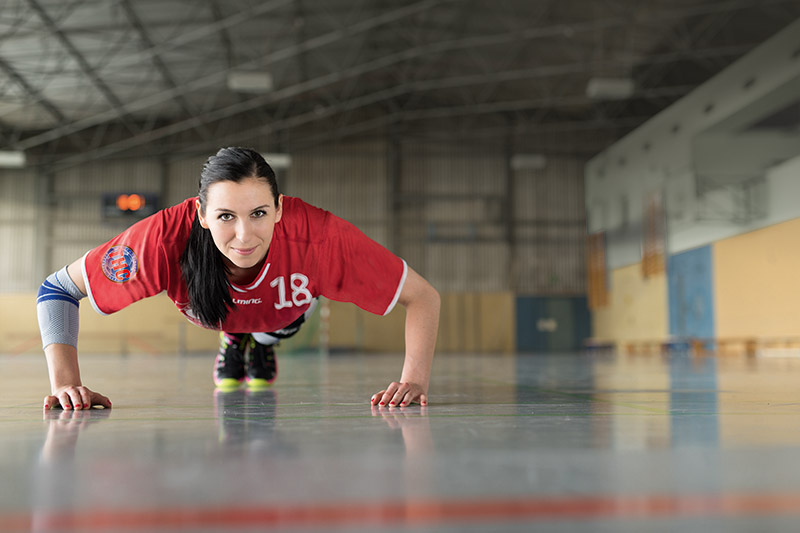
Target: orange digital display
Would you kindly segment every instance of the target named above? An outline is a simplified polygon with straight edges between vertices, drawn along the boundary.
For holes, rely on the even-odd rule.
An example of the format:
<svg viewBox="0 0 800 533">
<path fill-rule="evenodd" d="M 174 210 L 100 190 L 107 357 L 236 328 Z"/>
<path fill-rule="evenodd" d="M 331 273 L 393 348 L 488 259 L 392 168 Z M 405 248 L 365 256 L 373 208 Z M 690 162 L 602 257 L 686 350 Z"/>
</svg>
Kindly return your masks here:
<svg viewBox="0 0 800 533">
<path fill-rule="evenodd" d="M 121 194 L 117 196 L 116 203 L 117 207 L 122 211 L 138 211 L 144 207 L 146 202 L 144 196 L 137 194 Z"/>
</svg>

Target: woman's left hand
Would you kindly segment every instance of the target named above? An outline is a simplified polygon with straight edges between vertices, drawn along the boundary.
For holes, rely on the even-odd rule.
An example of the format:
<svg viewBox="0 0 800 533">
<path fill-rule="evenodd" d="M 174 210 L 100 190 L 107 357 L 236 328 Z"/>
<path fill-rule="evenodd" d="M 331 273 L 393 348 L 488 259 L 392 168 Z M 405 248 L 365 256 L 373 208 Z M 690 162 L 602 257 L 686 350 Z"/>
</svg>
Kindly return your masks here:
<svg viewBox="0 0 800 533">
<path fill-rule="evenodd" d="M 421 385 L 410 382 L 392 382 L 388 387 L 372 396 L 371 401 L 372 405 L 403 407 L 416 403 L 423 405 L 427 405 L 427 392 Z"/>
</svg>

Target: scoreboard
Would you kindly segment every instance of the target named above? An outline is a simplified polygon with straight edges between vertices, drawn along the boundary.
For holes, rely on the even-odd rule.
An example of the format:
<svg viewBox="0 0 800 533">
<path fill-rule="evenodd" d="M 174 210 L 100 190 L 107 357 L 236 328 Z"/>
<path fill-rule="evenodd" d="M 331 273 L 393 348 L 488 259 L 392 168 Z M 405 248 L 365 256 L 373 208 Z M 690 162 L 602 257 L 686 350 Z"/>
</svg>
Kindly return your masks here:
<svg viewBox="0 0 800 533">
<path fill-rule="evenodd" d="M 145 218 L 155 213 L 158 209 L 158 195 L 150 193 L 132 192 L 121 192 L 119 193 L 108 193 L 103 195 L 103 216 L 105 220 L 112 221 L 122 221 L 126 220 L 133 221 Z"/>
</svg>

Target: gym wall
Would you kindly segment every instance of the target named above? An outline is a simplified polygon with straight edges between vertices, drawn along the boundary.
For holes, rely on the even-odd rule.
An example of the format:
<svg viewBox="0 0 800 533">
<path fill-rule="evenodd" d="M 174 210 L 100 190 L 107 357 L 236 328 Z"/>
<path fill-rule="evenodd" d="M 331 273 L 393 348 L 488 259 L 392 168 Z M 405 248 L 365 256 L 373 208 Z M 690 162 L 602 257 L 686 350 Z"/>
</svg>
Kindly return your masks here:
<svg viewBox="0 0 800 533">
<path fill-rule="evenodd" d="M 796 111 L 800 89 L 800 55 L 796 46 L 800 27 L 799 20 L 590 161 L 586 167 L 586 205 L 589 234 L 605 234 L 609 304 L 593 311 L 594 337 L 623 344 L 631 340 L 662 341 L 671 336 L 727 339 L 746 337 L 800 337 L 795 303 L 800 292 L 796 275 L 798 264 L 797 242 L 800 235 L 800 131 L 797 127 Z M 665 272 L 645 277 L 642 265 L 647 199 L 655 194 L 664 200 Z"/>
<path fill-rule="evenodd" d="M 767 339 L 782 338 L 800 338 L 800 277 L 800 249 L 797 245 L 800 234 L 800 218 L 718 241 L 708 246 L 673 255 L 672 260 L 684 258 L 686 267 L 672 265 L 669 280 L 666 274 L 643 280 L 640 263 L 613 270 L 610 275 L 611 297 L 609 307 L 593 312 L 594 333 L 596 337 L 619 342 L 666 340 L 669 336 L 729 339 L 750 337 Z M 691 256 L 704 255 L 709 259 L 698 259 Z"/>
</svg>

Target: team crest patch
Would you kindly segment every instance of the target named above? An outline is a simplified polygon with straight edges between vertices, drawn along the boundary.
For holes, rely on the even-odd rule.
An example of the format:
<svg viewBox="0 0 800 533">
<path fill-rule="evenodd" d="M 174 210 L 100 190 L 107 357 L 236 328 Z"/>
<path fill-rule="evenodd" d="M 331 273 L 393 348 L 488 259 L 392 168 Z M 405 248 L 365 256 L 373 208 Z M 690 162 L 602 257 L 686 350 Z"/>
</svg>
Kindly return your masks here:
<svg viewBox="0 0 800 533">
<path fill-rule="evenodd" d="M 138 260 L 133 250 L 127 246 L 121 245 L 110 248 L 103 257 L 102 262 L 102 269 L 106 277 L 113 282 L 122 283 L 130 280 L 134 278 L 138 270 Z"/>
</svg>

